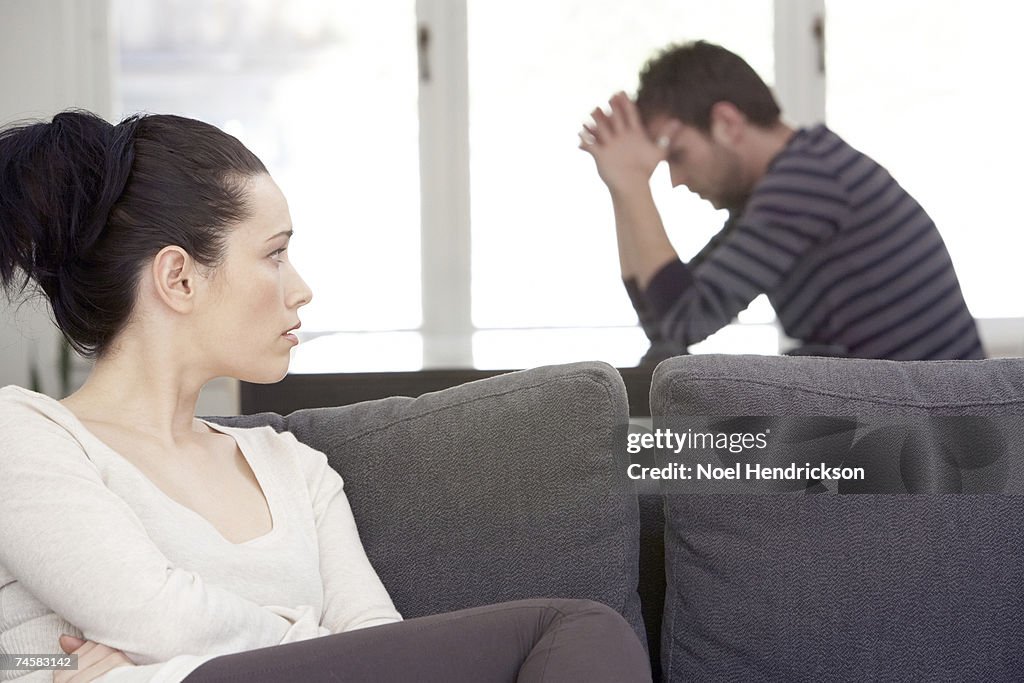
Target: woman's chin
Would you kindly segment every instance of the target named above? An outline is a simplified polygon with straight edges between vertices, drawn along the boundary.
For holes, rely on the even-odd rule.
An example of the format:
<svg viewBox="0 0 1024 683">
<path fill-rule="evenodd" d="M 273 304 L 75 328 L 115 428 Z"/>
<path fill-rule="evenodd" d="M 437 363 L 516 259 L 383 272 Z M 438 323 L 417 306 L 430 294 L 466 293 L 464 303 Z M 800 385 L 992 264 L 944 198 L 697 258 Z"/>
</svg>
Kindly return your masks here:
<svg viewBox="0 0 1024 683">
<path fill-rule="evenodd" d="M 257 371 L 242 373 L 237 378 L 242 381 L 257 384 L 271 384 L 276 383 L 284 379 L 288 373 L 289 362 L 272 365 L 268 364 Z"/>
</svg>

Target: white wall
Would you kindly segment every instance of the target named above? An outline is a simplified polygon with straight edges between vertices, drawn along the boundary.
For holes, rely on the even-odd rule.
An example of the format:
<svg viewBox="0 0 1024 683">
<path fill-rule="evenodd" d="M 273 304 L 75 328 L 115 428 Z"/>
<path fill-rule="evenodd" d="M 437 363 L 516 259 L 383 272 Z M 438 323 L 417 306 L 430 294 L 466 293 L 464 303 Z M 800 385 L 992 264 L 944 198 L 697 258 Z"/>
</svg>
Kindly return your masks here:
<svg viewBox="0 0 1024 683">
<path fill-rule="evenodd" d="M 111 51 L 105 0 L 1 0 L 0 5 L 0 124 L 26 119 L 48 119 L 56 112 L 69 107 L 82 107 L 108 117 L 111 111 L 110 55 Z M 6 300 L 0 300 L 0 385 L 13 384 L 29 386 L 29 365 L 35 357 L 40 368 L 44 393 L 56 396 L 60 389 L 57 374 L 58 336 L 49 319 L 47 308 L 41 299 L 35 298 L 21 307 L 7 305 Z M 75 377 L 80 380 L 85 370 L 81 365 Z"/>
</svg>

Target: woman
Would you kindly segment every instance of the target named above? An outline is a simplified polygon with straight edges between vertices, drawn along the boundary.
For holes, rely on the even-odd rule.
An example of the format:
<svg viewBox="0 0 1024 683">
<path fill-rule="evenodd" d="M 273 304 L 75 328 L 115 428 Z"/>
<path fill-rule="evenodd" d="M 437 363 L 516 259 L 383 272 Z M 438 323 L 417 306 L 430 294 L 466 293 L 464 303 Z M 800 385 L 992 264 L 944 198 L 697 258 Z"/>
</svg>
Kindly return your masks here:
<svg viewBox="0 0 1024 683">
<path fill-rule="evenodd" d="M 236 139 L 207 124 L 174 116 L 131 117 L 114 127 L 87 112 L 65 112 L 51 121 L 0 131 L 0 275 L 10 297 L 32 281 L 48 298 L 56 323 L 75 350 L 96 362 L 83 388 L 60 402 L 14 386 L 0 391 L 0 605 L 0 644 L 11 653 L 77 653 L 79 670 L 55 672 L 54 681 L 333 680 L 650 680 L 647 659 L 639 642 L 621 616 L 595 602 L 566 600 L 518 601 L 403 622 L 363 551 L 339 477 L 320 454 L 287 433 L 217 426 L 193 417 L 200 387 L 219 375 L 268 384 L 286 375 L 300 308 L 313 296 L 286 256 L 292 229 L 287 203 L 260 161 Z M 51 680 L 43 670 L 25 679 Z"/>
</svg>

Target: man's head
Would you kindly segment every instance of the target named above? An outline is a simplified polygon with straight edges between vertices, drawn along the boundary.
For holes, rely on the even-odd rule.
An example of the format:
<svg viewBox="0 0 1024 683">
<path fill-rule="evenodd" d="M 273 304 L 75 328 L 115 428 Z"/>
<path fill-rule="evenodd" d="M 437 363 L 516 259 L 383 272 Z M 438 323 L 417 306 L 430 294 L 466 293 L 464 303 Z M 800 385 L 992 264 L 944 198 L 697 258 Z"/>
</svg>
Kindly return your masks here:
<svg viewBox="0 0 1024 683">
<path fill-rule="evenodd" d="M 650 136 L 665 147 L 674 186 L 684 185 L 720 208 L 736 208 L 743 203 L 763 171 L 761 133 L 768 133 L 780 127 L 780 110 L 768 86 L 741 57 L 719 46 L 702 41 L 668 47 L 647 63 L 641 73 L 636 104 Z"/>
<path fill-rule="evenodd" d="M 729 102 L 744 115 L 750 124 L 768 129 L 779 122 L 780 109 L 767 85 L 742 58 L 720 46 L 701 41 L 668 47 L 649 61 L 641 71 L 636 103 L 645 122 L 657 114 L 668 115 L 706 134 L 710 133 L 713 106 L 719 102 Z"/>
</svg>

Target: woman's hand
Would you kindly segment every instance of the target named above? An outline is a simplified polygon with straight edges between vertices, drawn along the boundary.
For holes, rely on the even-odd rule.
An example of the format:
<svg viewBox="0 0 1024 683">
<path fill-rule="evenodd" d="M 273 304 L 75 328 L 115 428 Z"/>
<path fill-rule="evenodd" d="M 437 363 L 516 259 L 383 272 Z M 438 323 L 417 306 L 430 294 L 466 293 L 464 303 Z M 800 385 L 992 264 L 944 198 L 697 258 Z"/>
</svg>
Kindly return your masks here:
<svg viewBox="0 0 1024 683">
<path fill-rule="evenodd" d="M 53 683 L 87 683 L 94 680 L 114 668 L 121 666 L 134 666 L 133 662 L 122 652 L 109 647 L 105 645 L 64 634 L 59 639 L 60 645 L 65 653 L 78 655 L 78 670 L 59 670 L 54 672 Z"/>
</svg>

